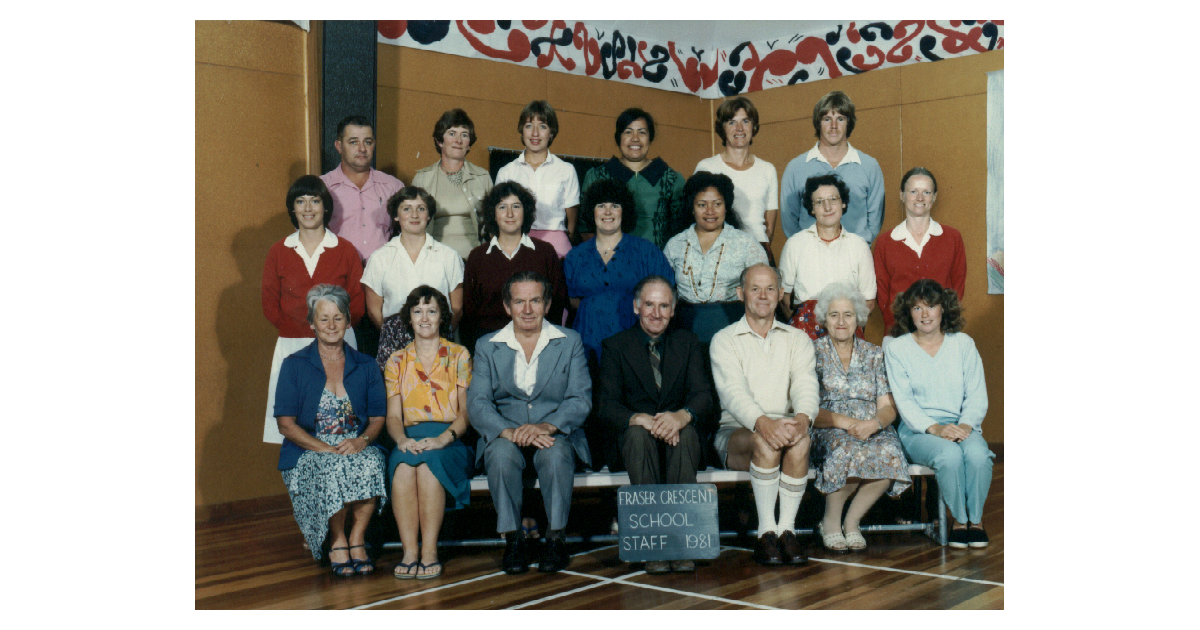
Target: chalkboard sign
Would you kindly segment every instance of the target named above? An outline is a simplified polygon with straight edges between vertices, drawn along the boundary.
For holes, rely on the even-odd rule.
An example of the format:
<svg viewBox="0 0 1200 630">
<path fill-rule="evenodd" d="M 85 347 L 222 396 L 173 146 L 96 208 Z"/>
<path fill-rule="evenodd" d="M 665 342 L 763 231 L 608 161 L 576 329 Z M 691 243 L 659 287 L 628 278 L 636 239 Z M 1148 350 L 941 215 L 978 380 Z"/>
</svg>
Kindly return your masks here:
<svg viewBox="0 0 1200 630">
<path fill-rule="evenodd" d="M 618 491 L 619 559 L 628 562 L 638 562 L 662 560 L 715 559 L 720 553 L 718 529 L 717 488 L 712 484 L 660 484 L 656 485 L 624 485 Z"/>
</svg>

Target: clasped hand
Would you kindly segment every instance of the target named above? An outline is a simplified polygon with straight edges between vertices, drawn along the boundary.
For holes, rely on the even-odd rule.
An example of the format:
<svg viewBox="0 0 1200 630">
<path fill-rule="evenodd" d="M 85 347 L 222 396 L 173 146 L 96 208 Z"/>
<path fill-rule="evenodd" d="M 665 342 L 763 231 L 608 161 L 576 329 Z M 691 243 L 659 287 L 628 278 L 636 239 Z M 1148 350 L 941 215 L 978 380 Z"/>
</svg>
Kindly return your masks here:
<svg viewBox="0 0 1200 630">
<path fill-rule="evenodd" d="M 689 422 L 687 413 L 683 411 L 675 412 L 661 412 L 652 416 L 645 413 L 634 414 L 632 424 L 642 426 L 655 438 L 662 441 L 671 446 L 677 446 L 679 442 L 679 433 Z"/>
<path fill-rule="evenodd" d="M 407 437 L 397 442 L 396 449 L 400 451 L 416 454 L 427 451 L 438 450 L 445 446 L 438 437 L 429 437 L 418 440 Z"/>
<path fill-rule="evenodd" d="M 340 442 L 336 445 L 332 446 L 328 452 L 345 455 L 353 455 L 363 450 L 366 445 L 366 440 L 358 437 L 351 437 Z"/>
<path fill-rule="evenodd" d="M 866 440 L 880 430 L 880 423 L 874 419 L 864 420 L 853 421 L 846 431 L 852 436 L 860 440 Z"/>
<path fill-rule="evenodd" d="M 809 425 L 808 418 L 801 413 L 796 416 L 777 419 L 772 419 L 764 415 L 758 418 L 755 425 L 755 430 L 767 443 L 772 449 L 781 450 L 786 447 L 794 446 L 807 437 Z"/>
<path fill-rule="evenodd" d="M 970 426 L 958 424 L 946 424 L 944 425 L 935 425 L 931 427 L 930 432 L 945 439 L 956 442 L 961 442 L 971 435 L 972 429 Z"/>
<path fill-rule="evenodd" d="M 555 443 L 555 438 L 551 437 L 553 429 L 551 425 L 544 423 L 523 425 L 514 429 L 505 429 L 499 436 L 508 439 L 519 447 L 534 446 L 540 449 L 548 448 Z"/>
</svg>

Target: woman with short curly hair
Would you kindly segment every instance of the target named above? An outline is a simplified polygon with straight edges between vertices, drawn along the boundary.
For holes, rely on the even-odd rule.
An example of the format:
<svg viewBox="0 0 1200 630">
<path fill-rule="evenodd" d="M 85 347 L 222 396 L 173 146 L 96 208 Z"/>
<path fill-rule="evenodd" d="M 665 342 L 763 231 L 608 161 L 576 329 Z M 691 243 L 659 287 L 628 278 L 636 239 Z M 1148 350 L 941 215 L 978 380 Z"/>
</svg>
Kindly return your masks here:
<svg viewBox="0 0 1200 630">
<path fill-rule="evenodd" d="M 473 350 L 476 339 L 503 327 L 512 320 L 505 312 L 501 298 L 501 289 L 508 278 L 518 271 L 535 271 L 550 280 L 553 290 L 547 321 L 562 323 L 567 301 L 566 285 L 563 275 L 563 263 L 550 243 L 529 235 L 536 216 L 536 199 L 532 192 L 517 182 L 508 181 L 497 184 L 483 199 L 481 209 L 483 240 L 468 256 L 464 273 L 463 316 L 460 339 L 467 348 Z"/>
<path fill-rule="evenodd" d="M 939 491 L 955 521 L 948 543 L 955 548 L 987 547 L 988 538 L 982 525 L 982 515 L 991 481 L 993 454 L 982 436 L 982 423 L 986 415 L 988 403 L 982 360 L 972 339 L 961 332 L 964 322 L 957 293 L 933 280 L 921 279 L 897 297 L 892 309 L 896 321 L 886 353 L 887 376 L 901 417 L 900 438 L 911 462 L 935 469 Z"/>
</svg>

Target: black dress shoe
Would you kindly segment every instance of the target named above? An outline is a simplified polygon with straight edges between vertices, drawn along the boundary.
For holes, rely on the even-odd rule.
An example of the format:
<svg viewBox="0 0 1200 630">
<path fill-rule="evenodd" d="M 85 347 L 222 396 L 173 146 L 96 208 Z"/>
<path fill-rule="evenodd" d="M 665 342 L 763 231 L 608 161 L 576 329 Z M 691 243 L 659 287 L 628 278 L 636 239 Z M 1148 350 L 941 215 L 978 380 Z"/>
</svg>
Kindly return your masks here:
<svg viewBox="0 0 1200 630">
<path fill-rule="evenodd" d="M 989 539 L 984 529 L 980 527 L 971 527 L 967 529 L 967 543 L 970 548 L 986 548 L 989 543 Z"/>
<path fill-rule="evenodd" d="M 780 550 L 782 554 L 784 562 L 788 564 L 805 564 L 808 560 L 808 556 L 792 530 L 786 530 L 783 535 L 778 538 Z"/>
<path fill-rule="evenodd" d="M 549 538 L 544 541 L 543 551 L 539 565 L 538 571 L 542 573 L 552 573 L 560 571 L 566 568 L 571 560 L 566 550 L 565 540 L 562 538 Z"/>
<path fill-rule="evenodd" d="M 778 538 L 774 532 L 767 532 L 758 538 L 753 555 L 753 559 L 760 564 L 769 565 L 780 565 L 784 563 L 784 559 L 781 551 L 779 547 L 779 542 Z"/>
<path fill-rule="evenodd" d="M 950 547 L 961 549 L 967 548 L 969 543 L 969 538 L 968 531 L 965 527 L 960 529 L 951 529 L 948 535 L 948 543 Z"/>
<path fill-rule="evenodd" d="M 518 531 L 515 535 L 511 534 L 507 540 L 502 562 L 502 566 L 504 571 L 509 574 L 520 574 L 528 571 L 528 557 L 526 549 L 525 539 Z"/>
</svg>

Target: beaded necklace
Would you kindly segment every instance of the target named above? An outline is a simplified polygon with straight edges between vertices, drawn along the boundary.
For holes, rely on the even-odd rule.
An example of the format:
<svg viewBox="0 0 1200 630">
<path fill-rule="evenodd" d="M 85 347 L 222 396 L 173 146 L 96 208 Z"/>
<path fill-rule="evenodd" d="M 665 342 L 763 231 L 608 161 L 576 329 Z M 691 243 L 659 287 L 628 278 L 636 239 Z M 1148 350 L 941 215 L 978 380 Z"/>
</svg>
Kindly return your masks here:
<svg viewBox="0 0 1200 630">
<path fill-rule="evenodd" d="M 687 263 L 690 252 L 691 245 L 689 241 L 685 250 L 685 255 L 683 261 L 683 273 L 688 276 L 694 294 L 699 299 L 699 292 L 697 286 L 693 267 Z M 713 278 L 708 297 L 700 300 L 700 303 L 709 303 L 715 293 L 715 287 L 720 264 L 722 259 L 725 243 L 722 243 L 719 250 L 717 262 L 714 268 Z"/>
</svg>

